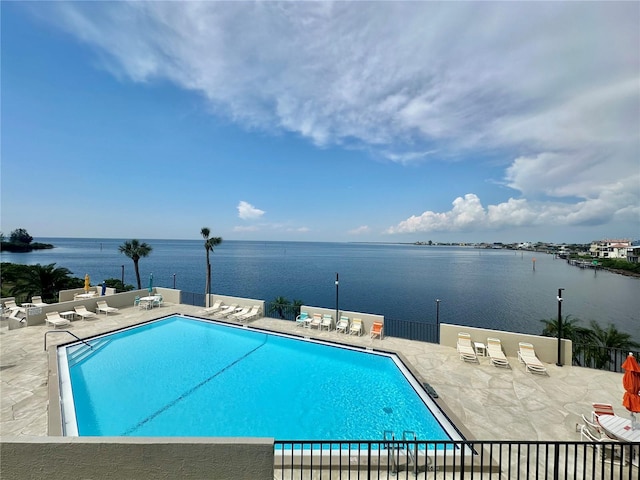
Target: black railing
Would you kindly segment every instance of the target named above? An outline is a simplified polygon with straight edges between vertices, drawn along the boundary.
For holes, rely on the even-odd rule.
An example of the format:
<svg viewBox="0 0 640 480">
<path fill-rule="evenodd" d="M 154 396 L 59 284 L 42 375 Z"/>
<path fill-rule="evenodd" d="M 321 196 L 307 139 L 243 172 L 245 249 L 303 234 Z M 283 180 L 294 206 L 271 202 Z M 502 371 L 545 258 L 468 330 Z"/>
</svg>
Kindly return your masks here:
<svg viewBox="0 0 640 480">
<path fill-rule="evenodd" d="M 394 319 L 385 317 L 384 326 L 385 335 L 395 337 L 432 343 L 439 343 L 439 327 L 436 323 L 417 322 Z"/>
<path fill-rule="evenodd" d="M 180 291 L 180 303 L 187 305 L 199 306 L 204 307 L 205 303 L 205 294 L 199 293 Z"/>
<path fill-rule="evenodd" d="M 389 441 L 321 441 L 275 441 L 275 478 L 298 479 L 360 479 L 381 478 L 445 480 L 472 479 L 559 479 L 572 480 L 603 479 L 636 480 L 640 478 L 637 464 L 640 451 L 640 443 L 561 442 L 517 441 L 459 441 L 455 442 Z"/>
<path fill-rule="evenodd" d="M 640 352 L 632 350 L 597 346 L 585 344 L 576 344 L 573 344 L 573 365 L 602 370 L 606 370 L 614 372 L 623 372 L 621 366 L 629 353 L 633 353 L 636 359 L 640 358 Z"/>
<path fill-rule="evenodd" d="M 300 307 L 298 306 L 284 304 L 280 304 L 275 302 L 265 302 L 265 311 L 264 316 L 266 317 L 279 319 L 286 320 L 295 320 L 296 316 L 300 314 Z"/>
</svg>

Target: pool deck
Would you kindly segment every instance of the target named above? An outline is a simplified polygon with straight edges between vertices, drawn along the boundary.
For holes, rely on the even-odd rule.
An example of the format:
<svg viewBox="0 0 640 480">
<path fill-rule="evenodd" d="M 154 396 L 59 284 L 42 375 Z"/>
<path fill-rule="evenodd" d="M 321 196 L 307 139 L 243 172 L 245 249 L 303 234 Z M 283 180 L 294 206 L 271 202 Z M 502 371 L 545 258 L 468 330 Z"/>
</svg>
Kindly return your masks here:
<svg viewBox="0 0 640 480">
<path fill-rule="evenodd" d="M 590 415 L 592 402 L 611 403 L 617 414 L 627 417 L 628 413 L 621 405 L 623 393 L 622 374 L 570 366 L 560 367 L 547 363 L 548 375 L 528 374 L 517 358 L 509 357 L 510 369 L 491 366 L 488 358 L 481 358 L 479 365 L 461 361 L 454 348 L 429 343 L 386 337 L 382 340 L 308 329 L 297 327 L 295 322 L 264 318 L 249 323 L 256 328 L 307 336 L 340 343 L 400 353 L 412 370 L 435 389 L 446 411 L 463 432 L 478 440 L 523 440 L 568 441 L 581 440 L 575 429 L 581 414 Z M 51 328 L 43 325 L 9 330 L 4 318 L 0 324 L 0 436 L 11 437 L 47 435 L 48 375 L 48 356 L 44 349 L 44 336 Z M 97 319 L 74 321 L 68 329 L 81 339 L 171 314 L 201 315 L 202 307 L 166 304 L 159 308 L 144 310 L 132 307 L 107 316 L 101 314 Z M 51 346 L 73 340 L 67 333 L 47 334 L 47 343 Z"/>
</svg>

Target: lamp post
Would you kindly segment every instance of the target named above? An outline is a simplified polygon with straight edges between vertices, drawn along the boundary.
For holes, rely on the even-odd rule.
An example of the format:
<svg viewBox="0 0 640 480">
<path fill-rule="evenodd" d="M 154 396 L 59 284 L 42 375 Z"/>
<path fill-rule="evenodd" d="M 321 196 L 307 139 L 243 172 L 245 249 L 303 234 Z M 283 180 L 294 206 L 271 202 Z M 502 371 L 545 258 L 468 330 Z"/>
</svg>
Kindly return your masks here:
<svg viewBox="0 0 640 480">
<path fill-rule="evenodd" d="M 556 365 L 560 367 L 563 366 L 561 357 L 562 343 L 562 292 L 565 288 L 559 288 L 557 297 L 558 307 L 558 332 L 557 355 L 557 361 Z"/>
<path fill-rule="evenodd" d="M 339 303 L 339 276 L 337 272 L 336 274 L 335 284 L 336 288 L 336 316 L 335 320 L 336 322 L 338 321 Z"/>
<path fill-rule="evenodd" d="M 125 266 L 123 265 L 121 265 L 121 280 L 123 288 L 124 288 L 124 270 Z"/>
<path fill-rule="evenodd" d="M 173 277 L 173 288 L 175 291 L 176 285 L 176 275 L 174 272 Z"/>
<path fill-rule="evenodd" d="M 441 299 L 436 299 L 436 324 L 437 334 L 438 344 L 440 339 L 439 320 L 440 300 Z"/>
</svg>

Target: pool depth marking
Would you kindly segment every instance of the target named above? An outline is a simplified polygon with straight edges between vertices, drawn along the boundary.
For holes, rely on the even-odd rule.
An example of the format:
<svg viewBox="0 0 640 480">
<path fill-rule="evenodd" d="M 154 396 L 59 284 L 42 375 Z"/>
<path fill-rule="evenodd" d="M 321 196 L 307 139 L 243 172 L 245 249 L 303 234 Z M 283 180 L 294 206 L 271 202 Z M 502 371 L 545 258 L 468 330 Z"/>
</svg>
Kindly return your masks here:
<svg viewBox="0 0 640 480">
<path fill-rule="evenodd" d="M 139 422 L 133 427 L 127 430 L 122 434 L 125 436 L 130 435 L 147 423 L 174 406 L 192 394 L 200 388 L 230 368 L 236 365 L 261 348 L 266 344 L 268 337 L 265 333 L 265 338 L 262 344 L 259 345 L 224 367 L 217 372 L 182 394 L 178 397 L 144 419 Z"/>
</svg>

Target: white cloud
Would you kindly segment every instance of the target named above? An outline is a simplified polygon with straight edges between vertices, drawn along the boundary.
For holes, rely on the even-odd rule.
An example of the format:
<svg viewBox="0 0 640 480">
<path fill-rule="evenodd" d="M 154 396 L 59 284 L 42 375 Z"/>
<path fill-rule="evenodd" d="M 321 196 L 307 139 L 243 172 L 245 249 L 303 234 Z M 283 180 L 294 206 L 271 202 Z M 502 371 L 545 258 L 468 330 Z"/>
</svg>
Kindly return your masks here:
<svg viewBox="0 0 640 480">
<path fill-rule="evenodd" d="M 349 236 L 350 235 L 360 235 L 367 234 L 371 232 L 371 228 L 368 226 L 364 225 L 353 229 L 348 231 Z"/>
<path fill-rule="evenodd" d="M 389 234 L 398 234 L 420 232 L 458 232 L 490 230 L 526 226 L 563 226 L 600 225 L 614 220 L 633 222 L 637 223 L 640 218 L 640 203 L 637 196 L 628 193 L 631 188 L 627 185 L 620 183 L 608 187 L 598 198 L 584 200 L 577 203 L 545 202 L 530 202 L 525 199 L 510 199 L 506 202 L 484 208 L 476 194 L 467 194 L 454 200 L 452 209 L 446 212 L 425 211 L 420 215 L 411 217 L 385 230 Z M 636 175 L 628 181 L 637 185 L 640 180 L 640 176 Z"/>
<path fill-rule="evenodd" d="M 365 148 L 397 163 L 483 158 L 481 153 L 490 151 L 505 164 L 504 183 L 524 196 L 484 208 L 473 193 L 457 199 L 449 212 L 426 212 L 403 221 L 388 231 L 451 231 L 492 226 L 554 224 L 562 219 L 576 225 L 603 222 L 606 218 L 623 217 L 637 221 L 640 112 L 640 31 L 637 27 L 639 2 L 288 2 L 77 2 L 45 4 L 39 12 L 100 51 L 103 67 L 119 77 L 138 82 L 168 80 L 182 88 L 200 93 L 214 114 L 223 115 L 248 128 L 294 132 L 321 146 L 345 144 Z M 265 213 L 243 201 L 238 207 L 240 219 L 257 219 Z"/>
<path fill-rule="evenodd" d="M 266 213 L 262 210 L 258 209 L 249 203 L 245 201 L 240 201 L 237 207 L 238 211 L 238 215 L 240 219 L 247 220 L 254 220 L 262 217 Z"/>
<path fill-rule="evenodd" d="M 233 227 L 232 231 L 235 232 L 243 233 L 250 232 L 257 232 L 261 230 L 259 226 L 255 225 L 250 225 L 252 226 L 237 226 Z"/>
</svg>

